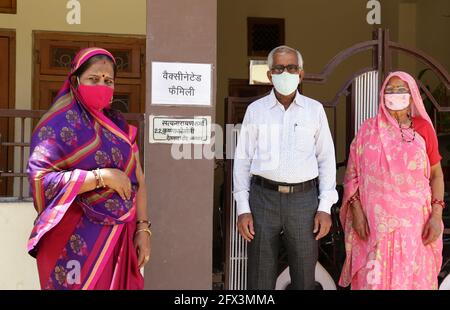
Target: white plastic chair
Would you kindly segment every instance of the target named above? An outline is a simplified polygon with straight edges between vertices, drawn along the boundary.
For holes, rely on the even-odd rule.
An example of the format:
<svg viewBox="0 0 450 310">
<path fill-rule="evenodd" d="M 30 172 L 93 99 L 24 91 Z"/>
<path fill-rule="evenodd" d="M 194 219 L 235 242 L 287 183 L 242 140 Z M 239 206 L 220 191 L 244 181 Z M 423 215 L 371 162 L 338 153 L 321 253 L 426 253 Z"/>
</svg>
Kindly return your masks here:
<svg viewBox="0 0 450 310">
<path fill-rule="evenodd" d="M 317 262 L 315 270 L 315 280 L 321 284 L 323 290 L 338 290 L 333 279 L 323 266 Z M 285 290 L 291 282 L 289 271 L 289 266 L 278 276 L 276 284 L 276 290 Z"/>
<path fill-rule="evenodd" d="M 445 279 L 443 281 L 439 287 L 439 290 L 450 290 L 450 274 L 448 275 L 447 275 Z"/>
</svg>

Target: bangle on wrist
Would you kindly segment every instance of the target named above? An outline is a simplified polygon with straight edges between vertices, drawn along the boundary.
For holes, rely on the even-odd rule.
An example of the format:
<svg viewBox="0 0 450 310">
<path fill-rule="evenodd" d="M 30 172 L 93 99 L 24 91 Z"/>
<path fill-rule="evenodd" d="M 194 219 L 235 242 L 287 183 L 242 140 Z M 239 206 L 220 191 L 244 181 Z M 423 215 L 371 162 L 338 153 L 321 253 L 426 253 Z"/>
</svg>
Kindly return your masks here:
<svg viewBox="0 0 450 310">
<path fill-rule="evenodd" d="M 141 232 L 145 232 L 150 236 L 148 237 L 152 237 L 152 233 L 150 229 L 148 228 L 143 228 L 145 229 L 140 229 L 136 230 L 135 235 L 136 235 Z"/>
<path fill-rule="evenodd" d="M 433 199 L 432 199 L 431 203 L 432 207 L 434 205 L 438 205 L 442 207 L 442 209 L 445 209 L 445 205 L 446 206 L 444 201 L 442 200 L 440 200 L 435 198 Z"/>
<path fill-rule="evenodd" d="M 101 188 L 105 188 L 106 187 L 101 171 L 98 167 L 97 169 L 96 169 L 99 176 L 101 187 Z"/>
<path fill-rule="evenodd" d="M 357 192 L 348 200 L 348 204 L 351 206 L 353 206 L 355 202 L 360 200 L 359 193 Z"/>
<path fill-rule="evenodd" d="M 150 229 L 152 224 L 151 223 L 149 220 L 137 220 L 136 223 L 137 225 L 142 224 L 147 224 L 147 228 Z"/>
<path fill-rule="evenodd" d="M 96 181 L 96 189 L 100 188 L 102 185 L 100 177 L 99 169 L 98 168 L 94 170 L 92 170 L 93 175 L 94 174 Z"/>
</svg>

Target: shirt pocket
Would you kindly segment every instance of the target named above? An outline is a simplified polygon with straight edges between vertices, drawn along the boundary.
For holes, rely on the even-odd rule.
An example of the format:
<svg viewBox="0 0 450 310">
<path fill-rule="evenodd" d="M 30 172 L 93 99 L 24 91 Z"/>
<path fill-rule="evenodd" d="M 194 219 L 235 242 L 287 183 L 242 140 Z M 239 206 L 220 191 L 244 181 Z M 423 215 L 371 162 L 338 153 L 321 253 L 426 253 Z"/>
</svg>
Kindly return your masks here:
<svg viewBox="0 0 450 310">
<path fill-rule="evenodd" d="M 315 145 L 315 141 L 314 134 L 315 136 L 315 131 L 313 127 L 308 125 L 297 125 L 299 126 L 295 126 L 294 135 L 294 139 L 293 143 L 296 151 L 298 152 L 307 153 L 311 152 L 314 149 Z"/>
</svg>

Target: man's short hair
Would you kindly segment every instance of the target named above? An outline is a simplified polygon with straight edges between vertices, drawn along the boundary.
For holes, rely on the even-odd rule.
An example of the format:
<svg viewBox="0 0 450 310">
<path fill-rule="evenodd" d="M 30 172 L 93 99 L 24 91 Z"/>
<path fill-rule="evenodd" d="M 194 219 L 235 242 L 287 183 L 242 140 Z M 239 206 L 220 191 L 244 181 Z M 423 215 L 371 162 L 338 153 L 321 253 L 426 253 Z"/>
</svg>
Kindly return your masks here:
<svg viewBox="0 0 450 310">
<path fill-rule="evenodd" d="M 269 69 L 272 69 L 274 57 L 277 54 L 282 54 L 293 53 L 297 55 L 298 63 L 300 69 L 303 69 L 303 58 L 300 52 L 297 50 L 288 46 L 284 45 L 275 48 L 269 53 L 267 61 L 268 61 L 268 65 Z"/>
</svg>

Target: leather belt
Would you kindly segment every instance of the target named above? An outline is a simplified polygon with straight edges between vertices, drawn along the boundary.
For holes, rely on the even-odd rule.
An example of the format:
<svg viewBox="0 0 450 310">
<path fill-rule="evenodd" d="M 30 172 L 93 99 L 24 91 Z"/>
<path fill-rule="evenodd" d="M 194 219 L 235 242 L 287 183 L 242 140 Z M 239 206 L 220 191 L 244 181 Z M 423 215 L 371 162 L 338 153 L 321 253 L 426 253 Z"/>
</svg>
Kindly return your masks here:
<svg viewBox="0 0 450 310">
<path fill-rule="evenodd" d="M 297 183 L 293 184 L 276 182 L 262 177 L 255 175 L 251 178 L 253 183 L 261 186 L 264 188 L 282 193 L 286 194 L 300 192 L 306 192 L 317 186 L 317 178 L 306 181 L 301 183 Z"/>
</svg>

